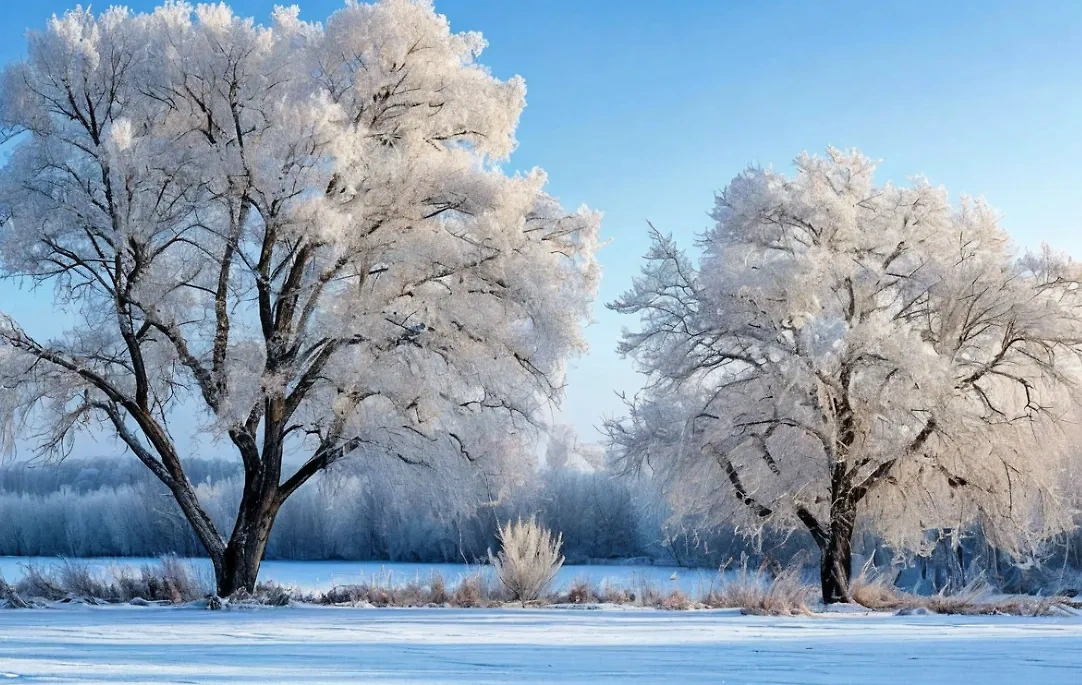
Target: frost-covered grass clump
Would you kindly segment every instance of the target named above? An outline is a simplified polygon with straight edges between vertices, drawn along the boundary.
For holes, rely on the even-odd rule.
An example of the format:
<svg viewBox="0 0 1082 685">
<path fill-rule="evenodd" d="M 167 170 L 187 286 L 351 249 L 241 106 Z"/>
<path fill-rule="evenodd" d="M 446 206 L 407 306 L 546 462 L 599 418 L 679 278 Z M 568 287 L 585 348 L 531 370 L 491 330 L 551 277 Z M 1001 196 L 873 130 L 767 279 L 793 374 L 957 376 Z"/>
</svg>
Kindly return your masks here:
<svg viewBox="0 0 1082 685">
<path fill-rule="evenodd" d="M 942 592 L 926 596 L 905 592 L 896 587 L 885 576 L 860 574 L 851 584 L 850 593 L 854 602 L 871 610 L 880 611 L 889 610 L 904 614 L 915 613 L 927 613 L 957 615 L 996 615 L 1041 616 L 1061 615 L 1082 608 L 1082 604 L 1064 595 L 1023 595 L 998 593 L 982 579 L 978 579 L 952 593 Z"/>
<path fill-rule="evenodd" d="M 772 575 L 765 566 L 755 570 L 750 570 L 746 558 L 738 570 L 729 576 L 716 588 L 711 588 L 703 599 L 703 604 L 710 608 L 736 608 L 753 615 L 789 615 L 809 613 L 809 606 L 814 599 L 817 589 L 804 581 L 801 566 L 791 566 Z"/>
<path fill-rule="evenodd" d="M 563 564 L 565 558 L 559 553 L 562 546 L 562 535 L 554 535 L 532 518 L 527 520 L 520 519 L 513 523 L 509 521 L 498 529 L 498 538 L 502 547 L 498 555 L 489 554 L 490 560 L 501 583 L 510 594 L 512 599 L 525 603 L 538 600 L 552 581 Z"/>
</svg>

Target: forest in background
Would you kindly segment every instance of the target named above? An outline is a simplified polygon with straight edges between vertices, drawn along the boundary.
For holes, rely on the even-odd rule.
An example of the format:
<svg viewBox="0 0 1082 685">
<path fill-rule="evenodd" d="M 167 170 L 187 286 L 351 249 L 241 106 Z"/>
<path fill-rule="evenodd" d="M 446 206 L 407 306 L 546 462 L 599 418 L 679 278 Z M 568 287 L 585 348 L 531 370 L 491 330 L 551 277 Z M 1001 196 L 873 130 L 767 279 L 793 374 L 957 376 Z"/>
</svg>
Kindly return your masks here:
<svg viewBox="0 0 1082 685">
<path fill-rule="evenodd" d="M 436 498 L 425 501 L 402 497 L 393 483 L 377 482 L 344 468 L 325 473 L 286 504 L 268 543 L 267 558 L 306 560 L 334 559 L 433 562 L 478 561 L 494 546 L 496 521 L 534 515 L 564 537 L 564 552 L 570 562 L 641 557 L 661 560 L 670 556 L 662 543 L 664 512 L 643 486 L 604 473 L 567 469 L 545 472 L 501 500 L 470 515 L 453 512 Z M 0 556 L 153 556 L 170 553 L 199 557 L 203 551 L 175 502 L 147 470 L 135 461 L 101 458 L 37 466 L 18 463 L 0 466 L 0 520 L 7 522 L 0 530 Z M 222 460 L 193 459 L 188 467 L 200 497 L 219 526 L 228 530 L 240 495 L 242 474 L 239 465 Z"/>
<path fill-rule="evenodd" d="M 345 560 L 434 563 L 485 562 L 488 550 L 496 547 L 497 522 L 534 516 L 547 527 L 562 535 L 568 564 L 627 562 L 713 568 L 738 564 L 776 568 L 794 563 L 815 564 L 815 545 L 805 534 L 768 531 L 750 540 L 730 528 L 695 526 L 692 521 L 675 522 L 659 489 L 646 478 L 623 477 L 607 471 L 565 466 L 542 470 L 492 504 L 469 514 L 455 513 L 436 497 L 419 500 L 403 496 L 394 483 L 373 481 L 353 469 L 339 468 L 324 474 L 285 505 L 267 546 L 267 558 L 295 560 Z M 172 498 L 141 465 L 128 459 L 70 459 L 58 464 L 7 463 L 0 468 L 0 556 L 113 557 L 204 556 L 203 550 Z M 947 529 L 923 554 L 898 557 L 870 533 L 859 536 L 855 547 L 862 566 L 899 573 L 899 583 L 934 591 L 968 583 L 981 576 L 1000 588 L 1023 591 L 1069 582 L 1082 568 L 1082 536 L 1077 532 L 1050 542 L 1039 565 L 1011 559 L 991 548 L 974 529 L 957 536 Z M 192 459 L 188 467 L 201 497 L 218 525 L 227 530 L 241 490 L 239 466 L 223 459 Z"/>
</svg>

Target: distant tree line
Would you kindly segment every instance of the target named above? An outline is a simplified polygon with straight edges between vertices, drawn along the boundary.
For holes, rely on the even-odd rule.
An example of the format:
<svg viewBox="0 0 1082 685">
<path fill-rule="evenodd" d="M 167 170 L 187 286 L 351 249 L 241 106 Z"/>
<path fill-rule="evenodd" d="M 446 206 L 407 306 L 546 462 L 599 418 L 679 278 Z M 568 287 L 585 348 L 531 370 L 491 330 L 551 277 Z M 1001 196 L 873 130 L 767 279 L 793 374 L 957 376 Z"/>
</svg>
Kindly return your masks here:
<svg viewBox="0 0 1082 685">
<path fill-rule="evenodd" d="M 497 523 L 534 515 L 548 528 L 562 534 L 568 564 L 626 560 L 705 567 L 719 566 L 744 554 L 755 563 L 778 560 L 786 563 L 813 544 L 806 536 L 769 534 L 750 541 L 729 528 L 686 524 L 673 529 L 670 510 L 659 490 L 649 480 L 620 477 L 604 470 L 584 470 L 563 464 L 542 471 L 473 512 L 461 513 L 438 496 L 405 497 L 401 489 L 410 485 L 372 479 L 344 467 L 322 475 L 286 505 L 268 543 L 267 558 L 302 560 L 366 560 L 424 562 L 474 562 L 486 559 L 488 549 L 495 548 Z M 154 556 L 171 553 L 186 556 L 203 556 L 203 550 L 172 498 L 139 463 L 123 459 L 93 458 L 38 465 L 11 463 L 0 466 L 0 556 Z M 192 459 L 186 468 L 216 525 L 229 529 L 242 486 L 239 466 L 228 460 Z"/>
<path fill-rule="evenodd" d="M 323 475 L 286 505 L 268 543 L 268 559 L 433 562 L 483 562 L 488 549 L 496 547 L 496 523 L 532 516 L 563 536 L 566 559 L 574 564 L 624 560 L 708 568 L 741 563 L 776 568 L 794 563 L 815 564 L 815 543 L 804 533 L 768 529 L 752 540 L 727 527 L 686 520 L 676 526 L 661 491 L 648 480 L 615 476 L 611 472 L 582 470 L 563 465 L 542 471 L 495 502 L 468 515 L 456 513 L 437 497 L 404 498 L 396 484 L 368 479 L 354 471 L 335 470 Z M 137 463 L 128 460 L 102 458 L 66 461 L 37 467 L 18 462 L 0 466 L 0 556 L 203 556 L 202 547 L 169 494 Z M 1030 570 L 991 547 L 978 531 L 930 531 L 923 553 L 905 558 L 898 581 L 911 588 L 937 590 L 970 582 L 981 576 L 1005 588 L 1021 591 L 1037 588 L 1082 569 L 1082 534 L 1074 533 L 1050 544 L 1039 568 Z M 232 462 L 198 458 L 187 467 L 216 524 L 228 529 L 241 489 L 240 474 Z M 861 564 L 880 570 L 899 566 L 899 557 L 867 530 L 858 535 L 853 546 Z"/>
<path fill-rule="evenodd" d="M 404 498 L 392 483 L 376 482 L 349 471 L 336 471 L 323 475 L 287 503 L 268 543 L 267 557 L 306 560 L 345 559 L 432 562 L 476 561 L 494 544 L 496 522 L 535 514 L 549 527 L 563 533 L 565 554 L 571 562 L 648 556 L 664 559 L 664 547 L 659 543 L 664 515 L 649 515 L 652 506 L 641 487 L 603 472 L 565 470 L 545 472 L 498 502 L 471 515 L 453 513 L 436 498 Z M 190 556 L 202 555 L 202 547 L 169 494 L 138 462 L 112 459 L 71 460 L 37 467 L 10 463 L 0 468 L 0 556 L 152 556 L 168 553 Z M 242 486 L 239 466 L 223 460 L 192 460 L 187 467 L 204 505 L 220 527 L 229 529 Z"/>
</svg>

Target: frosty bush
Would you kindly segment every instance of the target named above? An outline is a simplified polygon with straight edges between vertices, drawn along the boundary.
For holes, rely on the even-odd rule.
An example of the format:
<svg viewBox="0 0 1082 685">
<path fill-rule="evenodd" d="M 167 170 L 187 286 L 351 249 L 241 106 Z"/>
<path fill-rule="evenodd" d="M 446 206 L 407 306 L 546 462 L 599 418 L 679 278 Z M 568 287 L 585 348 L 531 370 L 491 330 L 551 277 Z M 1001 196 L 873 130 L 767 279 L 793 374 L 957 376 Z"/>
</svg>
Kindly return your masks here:
<svg viewBox="0 0 1082 685">
<path fill-rule="evenodd" d="M 488 555 L 500 581 L 515 600 L 525 602 L 537 600 L 562 566 L 564 558 L 560 553 L 562 545 L 562 535 L 554 536 L 532 518 L 525 521 L 521 519 L 514 523 L 509 521 L 498 529 L 498 538 L 501 544 L 501 550 L 498 556 Z"/>
</svg>

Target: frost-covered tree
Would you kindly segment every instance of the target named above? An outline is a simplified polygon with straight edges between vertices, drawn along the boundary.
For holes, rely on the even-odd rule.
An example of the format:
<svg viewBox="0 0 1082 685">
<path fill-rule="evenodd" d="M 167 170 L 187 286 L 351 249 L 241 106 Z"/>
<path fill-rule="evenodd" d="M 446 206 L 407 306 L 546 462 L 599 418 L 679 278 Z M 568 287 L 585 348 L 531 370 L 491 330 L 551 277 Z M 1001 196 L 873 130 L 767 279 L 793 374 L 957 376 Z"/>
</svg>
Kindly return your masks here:
<svg viewBox="0 0 1082 685">
<path fill-rule="evenodd" d="M 640 317 L 641 326 L 625 335 L 619 351 L 636 359 L 649 382 L 630 404 L 630 417 L 606 425 L 617 454 L 630 467 L 647 467 L 661 473 L 679 511 L 714 520 L 735 519 L 746 532 L 767 525 L 806 528 L 820 548 L 823 599 L 829 603 L 847 598 L 853 529 L 861 522 L 901 550 L 920 545 L 925 529 L 979 524 L 995 544 L 1011 552 L 1024 552 L 1048 534 L 1070 525 L 1070 513 L 1060 497 L 1065 457 L 1063 427 L 1073 422 L 1082 338 L 1082 294 L 1078 266 L 1052 251 L 1016 256 L 992 209 L 970 198 L 952 207 L 945 191 L 917 178 L 907 187 L 873 184 L 874 163 L 859 154 L 831 149 L 825 157 L 800 156 L 795 177 L 749 167 L 715 198 L 714 227 L 703 234 L 699 259 L 688 257 L 671 239 L 656 233 L 641 276 L 611 308 Z"/>
<path fill-rule="evenodd" d="M 349 2 L 323 24 L 302 22 L 296 9 L 277 9 L 268 27 L 235 15 L 223 4 L 168 3 L 149 13 L 71 11 L 29 37 L 28 56 L 2 71 L 0 120 L 14 149 L 0 176 L 3 275 L 48 288 L 73 325 L 52 340 L 37 339 L 8 316 L 0 324 L 0 380 L 7 417 L 47 452 L 62 453 L 80 430 L 109 431 L 169 488 L 213 562 L 220 594 L 253 588 L 272 524 L 283 502 L 312 476 L 348 455 L 361 456 L 374 471 L 382 464 L 414 465 L 450 490 L 474 474 L 503 468 L 507 443 L 528 435 L 542 408 L 560 397 L 565 359 L 584 348 L 580 333 L 599 274 L 594 259 L 598 216 L 587 209 L 568 214 L 544 190 L 544 173 L 504 174 L 498 165 L 512 153 L 526 89 L 518 77 L 502 82 L 475 61 L 485 44 L 479 34 L 456 34 L 425 0 L 383 0 L 373 5 Z M 174 435 L 176 417 L 193 411 L 205 418 L 205 431 L 233 447 L 243 464 L 244 487 L 232 532 L 221 531 L 201 505 Z"/>
<path fill-rule="evenodd" d="M 566 424 L 554 424 L 547 427 L 547 443 L 545 453 L 545 462 L 549 470 L 556 471 L 562 471 L 569 468 L 576 469 L 585 467 L 590 468 L 599 468 L 604 466 L 606 457 L 604 445 L 581 442 L 578 434 L 574 427 Z"/>
</svg>

